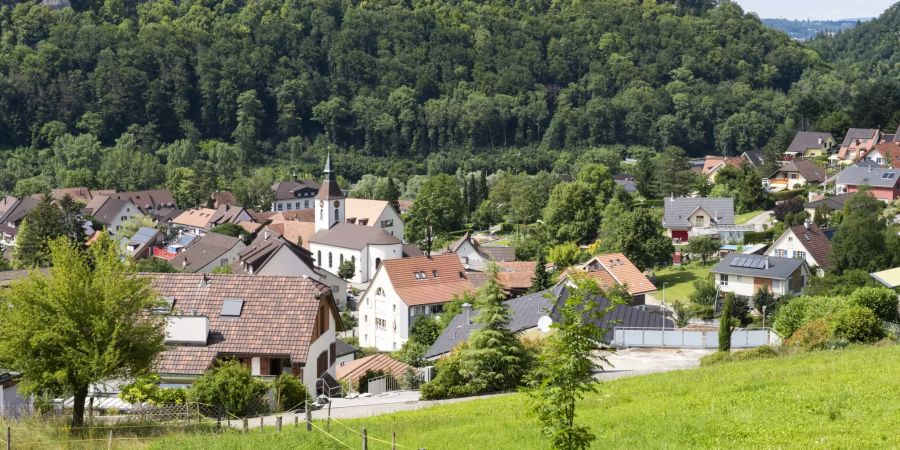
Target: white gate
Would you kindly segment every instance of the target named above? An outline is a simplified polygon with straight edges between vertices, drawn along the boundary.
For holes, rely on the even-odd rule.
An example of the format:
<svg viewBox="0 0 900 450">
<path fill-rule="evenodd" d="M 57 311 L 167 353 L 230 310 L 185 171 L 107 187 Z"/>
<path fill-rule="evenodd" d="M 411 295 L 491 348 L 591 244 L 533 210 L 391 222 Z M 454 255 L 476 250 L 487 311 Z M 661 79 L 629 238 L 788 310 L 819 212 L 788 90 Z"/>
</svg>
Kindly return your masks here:
<svg viewBox="0 0 900 450">
<path fill-rule="evenodd" d="M 618 347 L 641 347 L 664 348 L 668 347 L 683 348 L 718 348 L 718 330 L 707 331 L 684 329 L 638 328 L 619 327 L 615 329 L 612 345 Z M 773 330 L 767 328 L 763 329 L 736 329 L 731 336 L 731 348 L 752 348 L 767 345 L 781 346 L 781 338 Z"/>
</svg>

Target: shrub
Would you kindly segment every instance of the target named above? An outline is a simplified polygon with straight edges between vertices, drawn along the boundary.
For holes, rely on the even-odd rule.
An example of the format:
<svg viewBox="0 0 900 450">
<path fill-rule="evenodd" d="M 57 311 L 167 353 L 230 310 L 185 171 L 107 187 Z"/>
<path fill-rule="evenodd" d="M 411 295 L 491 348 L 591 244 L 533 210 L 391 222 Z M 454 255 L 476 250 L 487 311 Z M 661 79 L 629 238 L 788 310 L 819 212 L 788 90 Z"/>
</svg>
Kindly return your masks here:
<svg viewBox="0 0 900 450">
<path fill-rule="evenodd" d="M 884 321 L 892 321 L 896 319 L 898 302 L 896 293 L 885 287 L 862 287 L 853 292 L 850 297 L 853 302 L 870 310 L 879 318 Z"/>
<path fill-rule="evenodd" d="M 275 401 L 279 412 L 287 411 L 295 409 L 303 403 L 311 400 L 306 387 L 301 380 L 289 374 L 282 374 L 272 382 L 272 386 L 275 396 Z"/>
<path fill-rule="evenodd" d="M 702 279 L 696 280 L 692 283 L 694 290 L 689 296 L 689 300 L 696 305 L 714 305 L 716 296 L 716 286 L 715 282 L 709 279 Z"/>
<path fill-rule="evenodd" d="M 803 325 L 796 330 L 790 338 L 785 341 L 786 345 L 799 348 L 805 351 L 820 350 L 826 348 L 831 337 L 831 326 L 826 320 L 813 320 Z"/>
<path fill-rule="evenodd" d="M 869 343 L 874 342 L 884 337 L 885 333 L 881 320 L 868 308 L 858 305 L 853 305 L 845 310 L 836 314 L 833 320 L 833 333 L 836 338 L 843 338 L 850 342 L 858 342 Z"/>
<path fill-rule="evenodd" d="M 474 394 L 476 390 L 472 385 L 468 384 L 468 379 L 461 374 L 461 353 L 466 344 L 462 344 L 447 357 L 438 361 L 435 367 L 436 375 L 432 381 L 423 385 L 420 391 L 422 400 L 430 400 L 462 397 Z"/>
<path fill-rule="evenodd" d="M 718 351 L 708 355 L 701 358 L 700 363 L 700 367 L 706 367 L 715 365 L 723 363 L 730 361 L 730 352 L 726 351 Z"/>
<path fill-rule="evenodd" d="M 266 384 L 254 378 L 251 374 L 250 368 L 238 361 L 232 359 L 206 372 L 195 381 L 190 390 L 190 396 L 194 401 L 210 405 L 215 405 L 223 407 L 227 413 L 238 416 L 242 415 L 249 411 L 268 389 Z"/>
<path fill-rule="evenodd" d="M 781 356 L 778 350 L 770 346 L 761 346 L 755 348 L 733 352 L 730 357 L 730 361 L 740 361 L 771 358 Z"/>
<path fill-rule="evenodd" d="M 187 390 L 179 388 L 160 388 L 160 377 L 154 373 L 147 373 L 136 378 L 130 383 L 121 387 L 119 397 L 126 402 L 134 404 L 142 404 L 142 403 L 167 405 L 168 404 L 182 404 L 186 401 L 187 395 Z"/>
<path fill-rule="evenodd" d="M 809 321 L 820 319 L 826 319 L 855 305 L 845 297 L 809 296 L 803 296 L 791 299 L 779 307 L 775 319 L 774 328 L 781 336 L 788 338 L 798 329 Z"/>
</svg>

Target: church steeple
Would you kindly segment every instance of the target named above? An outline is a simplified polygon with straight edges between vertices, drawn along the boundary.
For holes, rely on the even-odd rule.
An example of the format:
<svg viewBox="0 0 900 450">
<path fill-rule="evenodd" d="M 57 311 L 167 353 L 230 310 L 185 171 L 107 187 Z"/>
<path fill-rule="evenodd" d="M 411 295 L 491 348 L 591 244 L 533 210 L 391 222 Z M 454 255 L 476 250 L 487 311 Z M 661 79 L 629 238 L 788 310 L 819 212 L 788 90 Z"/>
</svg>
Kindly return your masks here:
<svg viewBox="0 0 900 450">
<path fill-rule="evenodd" d="M 323 229 L 331 229 L 335 224 L 345 222 L 345 207 L 344 196 L 338 183 L 335 178 L 333 165 L 330 153 L 329 153 L 326 160 L 325 167 L 323 171 L 323 180 L 319 190 L 315 198 L 316 204 L 316 215 L 315 219 L 316 231 Z"/>
</svg>

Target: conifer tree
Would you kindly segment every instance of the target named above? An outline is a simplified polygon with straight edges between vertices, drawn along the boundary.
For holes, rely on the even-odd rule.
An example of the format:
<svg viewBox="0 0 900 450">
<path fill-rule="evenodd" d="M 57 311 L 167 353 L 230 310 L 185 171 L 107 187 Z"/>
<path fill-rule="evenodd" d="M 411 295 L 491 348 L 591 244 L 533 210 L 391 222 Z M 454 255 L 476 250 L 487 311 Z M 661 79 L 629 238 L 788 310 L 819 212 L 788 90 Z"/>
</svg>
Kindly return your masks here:
<svg viewBox="0 0 900 450">
<path fill-rule="evenodd" d="M 734 329 L 734 325 L 732 319 L 732 315 L 734 299 L 734 294 L 729 292 L 725 295 L 722 315 L 720 320 L 719 335 L 718 334 L 719 342 L 718 351 L 729 351 L 731 343 L 731 336 Z"/>
<path fill-rule="evenodd" d="M 552 281 L 550 274 L 546 271 L 546 259 L 543 252 L 540 252 L 537 259 L 531 287 L 529 291 L 531 293 L 539 292 L 551 287 Z"/>
</svg>

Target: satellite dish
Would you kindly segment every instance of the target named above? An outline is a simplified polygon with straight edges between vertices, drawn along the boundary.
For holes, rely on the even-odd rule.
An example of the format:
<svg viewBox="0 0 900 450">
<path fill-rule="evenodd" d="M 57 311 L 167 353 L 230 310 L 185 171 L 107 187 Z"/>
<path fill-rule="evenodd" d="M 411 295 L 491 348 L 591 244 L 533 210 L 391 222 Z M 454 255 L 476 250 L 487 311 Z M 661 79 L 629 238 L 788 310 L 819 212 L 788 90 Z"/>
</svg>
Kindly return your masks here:
<svg viewBox="0 0 900 450">
<path fill-rule="evenodd" d="M 538 319 L 537 323 L 537 327 L 539 331 L 546 333 L 550 331 L 550 328 L 554 321 L 548 316 L 543 316 Z"/>
</svg>

